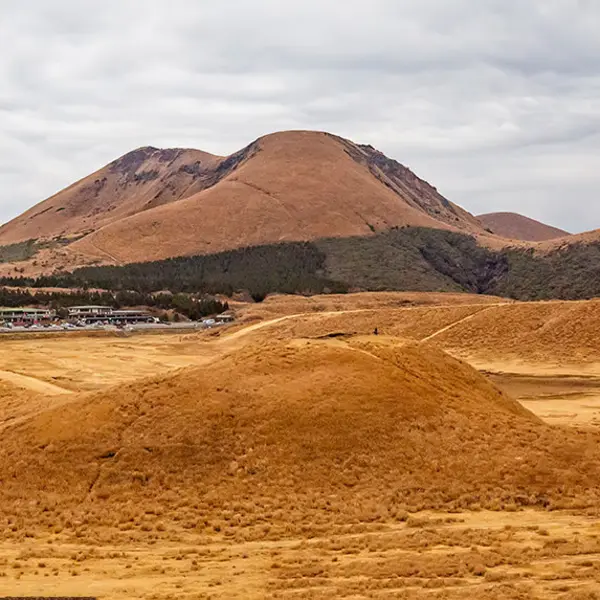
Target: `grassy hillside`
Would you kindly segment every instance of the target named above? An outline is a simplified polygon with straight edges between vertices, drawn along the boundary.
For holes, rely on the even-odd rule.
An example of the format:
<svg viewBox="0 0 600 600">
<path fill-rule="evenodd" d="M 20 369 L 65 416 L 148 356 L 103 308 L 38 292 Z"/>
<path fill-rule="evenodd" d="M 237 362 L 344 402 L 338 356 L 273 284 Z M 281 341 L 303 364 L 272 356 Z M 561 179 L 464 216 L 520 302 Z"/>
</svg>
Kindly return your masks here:
<svg viewBox="0 0 600 600">
<path fill-rule="evenodd" d="M 407 227 L 393 229 L 371 237 L 321 240 L 314 243 L 326 256 L 325 266 L 327 275 L 333 279 L 364 290 L 380 291 L 384 290 L 413 291 L 467 291 L 484 294 L 493 279 L 506 269 L 506 260 L 477 245 L 473 237 L 463 234 L 440 230 Z"/>
<path fill-rule="evenodd" d="M 600 243 L 572 244 L 565 249 L 559 249 L 544 255 L 537 255 L 531 250 L 507 250 L 501 254 L 507 262 L 507 272 L 490 287 L 488 292 L 520 299 L 534 300 L 555 299 L 586 299 L 600 296 Z"/>
<path fill-rule="evenodd" d="M 582 299 L 600 296 L 600 244 L 578 244 L 543 255 L 527 249 L 510 249 L 495 251 L 479 246 L 473 237 L 456 232 L 416 227 L 393 228 L 373 236 L 323 239 L 312 242 L 297 242 L 257 246 L 209 255 L 186 257 L 122 266 L 89 267 L 67 274 L 31 279 L 0 278 L 0 285 L 16 285 L 79 287 L 98 287 L 111 290 L 135 290 L 144 293 L 168 289 L 175 292 L 230 293 L 247 289 L 256 299 L 273 292 L 312 294 L 358 290 L 381 291 L 460 291 L 497 295 L 519 299 Z"/>
<path fill-rule="evenodd" d="M 244 288 L 257 297 L 271 292 L 302 293 L 342 292 L 351 290 L 454 291 L 486 292 L 495 278 L 502 275 L 507 269 L 507 259 L 478 246 L 473 237 L 453 232 L 426 228 L 405 227 L 393 229 L 373 236 L 323 239 L 315 242 L 289 243 L 252 247 L 205 256 L 185 257 L 121 267 L 93 267 L 76 270 L 73 275 L 76 281 L 109 289 L 125 289 L 189 291 L 201 290 L 210 293 L 230 293 Z"/>
</svg>

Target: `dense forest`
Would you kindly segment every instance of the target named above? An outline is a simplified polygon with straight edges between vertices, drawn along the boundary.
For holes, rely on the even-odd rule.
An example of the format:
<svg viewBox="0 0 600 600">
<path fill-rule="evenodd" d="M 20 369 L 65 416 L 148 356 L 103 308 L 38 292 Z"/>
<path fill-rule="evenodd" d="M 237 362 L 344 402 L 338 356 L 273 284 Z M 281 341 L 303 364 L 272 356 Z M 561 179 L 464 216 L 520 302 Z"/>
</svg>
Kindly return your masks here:
<svg viewBox="0 0 600 600">
<path fill-rule="evenodd" d="M 85 290 L 96 288 L 110 291 L 117 302 L 120 293 L 135 292 L 147 298 L 166 289 L 182 298 L 187 294 L 206 295 L 223 294 L 228 296 L 239 291 L 248 292 L 258 301 L 271 292 L 310 294 L 370 290 L 460 291 L 498 295 L 518 299 L 581 299 L 600 296 L 600 244 L 579 244 L 544 254 L 528 249 L 511 248 L 495 251 L 478 245 L 474 237 L 456 232 L 416 227 L 403 227 L 364 237 L 323 239 L 312 242 L 293 242 L 245 248 L 203 256 L 183 257 L 160 261 L 119 266 L 88 267 L 36 279 L 17 277 L 0 278 L 0 285 L 39 287 L 65 287 Z"/>
<path fill-rule="evenodd" d="M 313 244 L 299 242 L 247 248 L 206 256 L 184 257 L 154 262 L 132 264 L 121 267 L 90 267 L 79 269 L 70 274 L 62 274 L 36 278 L 0 278 L 0 285 L 11 285 L 37 287 L 97 288 L 114 291 L 130 290 L 145 294 L 165 290 L 175 293 L 231 294 L 240 290 L 248 291 L 258 300 L 271 292 L 294 293 L 325 293 L 333 291 L 342 292 L 347 290 L 347 286 L 324 276 L 326 255 Z"/>
</svg>

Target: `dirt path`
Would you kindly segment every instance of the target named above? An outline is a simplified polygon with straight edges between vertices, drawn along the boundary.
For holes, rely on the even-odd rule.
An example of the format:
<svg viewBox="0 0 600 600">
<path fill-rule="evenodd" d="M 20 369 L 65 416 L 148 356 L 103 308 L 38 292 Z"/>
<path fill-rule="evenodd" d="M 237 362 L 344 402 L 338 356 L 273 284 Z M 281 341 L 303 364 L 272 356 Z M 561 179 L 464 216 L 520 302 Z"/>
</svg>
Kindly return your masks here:
<svg viewBox="0 0 600 600">
<path fill-rule="evenodd" d="M 38 379 L 10 371 L 0 371 L 0 379 L 21 388 L 27 389 L 39 393 L 49 395 L 55 395 L 72 394 L 72 391 Z"/>
<path fill-rule="evenodd" d="M 289 315 L 259 322 L 245 327 L 233 333 L 224 335 L 215 342 L 217 344 L 223 344 L 235 341 L 263 328 L 279 323 L 283 321 L 308 315 L 300 313 L 299 314 Z"/>
<path fill-rule="evenodd" d="M 87 243 L 95 250 L 101 254 L 106 256 L 110 259 L 117 265 L 122 265 L 122 262 L 113 255 L 106 251 L 98 247 L 94 242 L 89 239 L 87 239 Z"/>
<path fill-rule="evenodd" d="M 373 309 L 355 309 L 353 310 L 318 312 L 298 313 L 279 317 L 259 322 L 245 327 L 233 333 L 225 335 L 212 343 L 220 345 L 229 344 L 238 340 L 250 334 L 262 329 L 285 321 L 300 318 L 306 318 L 328 316 L 343 314 L 347 314 L 368 312 Z"/>
<path fill-rule="evenodd" d="M 431 340 L 448 331 L 472 319 L 476 316 L 491 309 L 499 306 L 503 306 L 503 304 L 495 304 L 493 305 L 489 305 L 486 307 L 454 322 L 444 327 L 430 335 L 420 340 L 421 344 Z"/>
<path fill-rule="evenodd" d="M 265 315 L 264 320 L 242 322 L 232 328 L 219 331 L 215 335 L 195 334 L 180 337 L 179 345 L 166 338 L 141 337 L 127 341 L 122 340 L 114 341 L 109 335 L 105 339 L 86 342 L 84 336 L 71 338 L 67 336 L 47 341 L 34 338 L 34 347 L 29 340 L 10 340 L 4 348 L 6 352 L 0 365 L 0 381 L 4 380 L 24 389 L 52 396 L 68 393 L 62 386 L 70 389 L 72 393 L 97 389 L 135 379 L 170 371 L 174 369 L 204 365 L 254 342 L 254 338 L 268 338 L 268 333 L 284 323 L 313 322 L 342 315 L 350 316 L 377 313 L 377 308 L 350 308 L 324 311 L 312 311 L 281 315 Z M 434 339 L 445 331 L 490 308 L 490 304 L 473 304 L 469 310 L 471 315 L 431 334 L 422 341 Z M 401 313 L 422 310 L 421 305 L 401 308 L 398 319 L 402 319 Z M 30 355 L 32 347 L 36 348 L 34 357 Z"/>
<path fill-rule="evenodd" d="M 380 309 L 372 308 L 364 308 L 360 309 L 356 309 L 325 311 L 297 313 L 283 316 L 259 322 L 239 330 L 232 334 L 228 335 L 220 340 L 221 343 L 242 337 L 260 329 L 288 320 L 300 318 L 314 318 L 370 312 L 376 312 Z M 456 321 L 435 332 L 420 341 L 424 342 L 434 338 L 487 310 L 507 305 L 509 303 L 495 303 L 493 304 L 467 304 L 459 306 L 462 308 L 479 307 L 480 309 L 467 316 Z M 407 311 L 422 310 L 425 308 L 454 308 L 458 305 L 440 305 L 435 307 L 421 306 L 402 307 L 397 310 Z"/>
<path fill-rule="evenodd" d="M 322 317 L 372 312 L 375 309 L 367 308 L 365 309 L 356 309 L 298 313 L 274 318 L 258 322 L 244 327 L 230 334 L 225 333 L 222 337 L 210 342 L 213 347 L 221 347 L 226 346 L 226 351 L 230 351 L 239 347 L 238 342 L 247 336 L 265 328 L 290 320 L 299 319 L 321 318 Z M 423 343 L 433 339 L 447 331 L 465 322 L 486 311 L 499 306 L 503 306 L 506 303 L 500 303 L 496 304 L 474 305 L 481 309 L 444 327 L 418 342 Z M 415 310 L 423 307 L 407 307 L 402 310 Z M 211 360 L 219 358 L 222 354 L 217 352 Z M 380 358 L 362 349 L 364 353 L 379 359 Z M 348 348 L 352 347 L 344 345 Z"/>
</svg>

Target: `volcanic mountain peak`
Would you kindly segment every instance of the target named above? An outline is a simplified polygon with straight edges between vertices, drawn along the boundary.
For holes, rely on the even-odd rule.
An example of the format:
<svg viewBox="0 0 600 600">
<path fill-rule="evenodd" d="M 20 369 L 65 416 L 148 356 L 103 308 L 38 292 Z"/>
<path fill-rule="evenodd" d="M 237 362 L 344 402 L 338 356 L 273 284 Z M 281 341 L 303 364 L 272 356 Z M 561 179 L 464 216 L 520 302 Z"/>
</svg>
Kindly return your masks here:
<svg viewBox="0 0 600 600">
<path fill-rule="evenodd" d="M 364 153 L 367 165 L 372 174 L 387 186 L 391 186 L 394 191 L 416 208 L 423 211 L 433 218 L 446 223 L 454 227 L 480 230 L 480 224 L 471 214 L 451 202 L 441 195 L 435 187 L 419 177 L 408 168 L 397 161 L 389 158 L 384 154 L 370 145 L 360 145 L 356 146 Z"/>
<path fill-rule="evenodd" d="M 187 151 L 179 148 L 167 149 L 161 149 L 150 146 L 144 146 L 127 153 L 109 164 L 108 167 L 111 172 L 118 172 L 130 174 L 134 174 L 147 162 L 153 160 L 159 163 L 169 163 Z"/>
<path fill-rule="evenodd" d="M 160 149 L 150 146 L 138 148 L 23 214 L 0 229 L 0 245 L 40 238 L 84 237 L 72 245 L 73 254 L 86 263 L 111 260 L 122 263 L 153 260 L 177 256 L 210 253 L 241 247 L 280 242 L 369 235 L 376 232 L 407 225 L 485 233 L 477 219 L 439 194 L 437 190 L 401 164 L 368 145 L 360 145 L 328 133 L 308 131 L 288 131 L 266 135 L 228 157 L 219 157 L 197 150 L 176 148 Z"/>
</svg>

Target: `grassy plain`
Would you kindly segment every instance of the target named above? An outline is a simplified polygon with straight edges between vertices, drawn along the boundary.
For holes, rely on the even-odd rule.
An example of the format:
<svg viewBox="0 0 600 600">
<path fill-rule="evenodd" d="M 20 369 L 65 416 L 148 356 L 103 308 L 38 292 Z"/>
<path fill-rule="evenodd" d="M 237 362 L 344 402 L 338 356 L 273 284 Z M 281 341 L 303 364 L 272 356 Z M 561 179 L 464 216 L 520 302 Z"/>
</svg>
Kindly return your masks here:
<svg viewBox="0 0 600 600">
<path fill-rule="evenodd" d="M 12 444 L 17 431 L 31 446 L 44 422 L 57 441 L 70 434 L 51 419 L 81 414 L 83 421 L 115 411 L 105 422 L 125 422 L 121 443 L 135 444 L 138 436 L 169 429 L 165 406 L 184 412 L 191 431 L 210 432 L 192 412 L 188 390 L 220 388 L 241 403 L 237 389 L 253 389 L 260 397 L 288 395 L 302 408 L 316 392 L 301 376 L 309 363 L 327 391 L 332 381 L 348 387 L 348 403 L 355 394 L 380 396 L 384 409 L 395 388 L 401 390 L 406 415 L 423 410 L 415 432 L 398 439 L 439 445 L 464 435 L 463 416 L 487 428 L 476 402 L 491 402 L 490 419 L 524 432 L 529 443 L 513 442 L 520 452 L 492 458 L 490 474 L 481 476 L 481 504 L 477 506 L 477 486 L 469 488 L 468 509 L 450 501 L 447 509 L 427 509 L 427 501 L 414 502 L 411 511 L 389 500 L 385 470 L 370 485 L 366 502 L 359 499 L 371 468 L 368 462 L 356 464 L 359 483 L 344 481 L 327 491 L 321 471 L 311 471 L 310 450 L 331 443 L 307 422 L 302 425 L 313 446 L 305 450 L 306 486 L 320 490 L 311 501 L 297 480 L 291 494 L 282 475 L 276 502 L 269 503 L 268 480 L 262 494 L 246 495 L 243 487 L 220 483 L 216 489 L 169 498 L 175 514 L 163 514 L 169 483 L 176 491 L 177 474 L 165 475 L 160 493 L 153 499 L 145 491 L 120 504 L 118 510 L 98 509 L 104 494 L 120 489 L 110 473 L 97 477 L 82 503 L 68 503 L 52 488 L 29 499 L 11 497 L 0 513 L 0 595 L 97 595 L 102 598 L 195 599 L 329 598 L 534 599 L 592 600 L 598 598 L 597 582 L 600 578 L 600 522 L 595 504 L 582 499 L 599 484 L 589 479 L 588 489 L 565 486 L 564 495 L 577 501 L 562 506 L 559 481 L 546 509 L 494 493 L 494 480 L 533 491 L 552 476 L 539 470 L 540 480 L 528 479 L 552 440 L 572 440 L 555 446 L 565 452 L 579 444 L 595 453 L 600 413 L 599 302 L 504 303 L 501 299 L 450 295 L 363 294 L 306 299 L 280 297 L 258 305 L 238 305 L 239 324 L 207 333 L 93 337 L 73 335 L 0 340 L 0 439 Z M 385 414 L 373 413 L 373 440 L 355 438 L 356 448 L 397 458 Z M 505 395 L 498 396 L 493 387 L 438 355 L 438 347 L 474 366 Z M 161 408 L 145 425 L 120 412 L 133 404 L 140 413 Z M 442 475 L 429 474 L 430 481 L 444 481 L 445 456 L 428 453 L 425 465 L 435 460 Z M 436 413 L 438 397 L 453 429 L 444 433 Z M 513 397 L 549 426 L 510 407 Z M 475 455 L 485 440 L 474 433 L 465 442 Z M 226 466 L 222 481 L 234 480 L 242 462 Z M 573 479 L 585 460 L 563 455 L 560 460 L 573 466 Z M 282 379 L 268 380 L 269 373 L 295 373 L 288 389 Z M 478 455 L 464 469 L 486 468 L 488 457 Z M 295 433 L 275 427 L 264 435 L 285 435 L 293 445 Z M 406 464 L 419 464 L 420 456 L 409 448 L 404 453 Z M 348 419 L 354 429 L 360 426 L 360 402 Z M 227 426 L 219 430 L 235 439 L 245 433 Z M 332 358 L 342 366 L 332 376 L 325 370 Z M 520 469 L 525 483 L 505 483 Z M 327 395 L 309 410 L 326 410 Z M 343 438 L 334 454 L 343 455 L 349 438 Z M 456 478 L 468 481 L 468 474 L 454 466 Z M 332 423 L 334 437 L 350 434 Z M 402 368 L 399 375 L 387 367 L 391 360 Z M 17 489 L 6 471 L 3 485 Z M 270 355 L 274 343 L 286 350 Z M 227 495 L 217 493 L 224 485 L 233 491 Z M 389 387 L 375 393 L 378 381 Z M 418 480 L 406 474 L 406 486 Z M 270 421 L 284 418 L 272 411 Z M 240 415 L 231 402 L 227 411 Z M 136 456 L 123 457 L 125 467 Z M 165 387 L 173 392 L 161 400 Z"/>
</svg>

